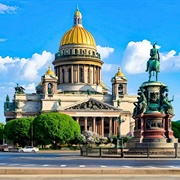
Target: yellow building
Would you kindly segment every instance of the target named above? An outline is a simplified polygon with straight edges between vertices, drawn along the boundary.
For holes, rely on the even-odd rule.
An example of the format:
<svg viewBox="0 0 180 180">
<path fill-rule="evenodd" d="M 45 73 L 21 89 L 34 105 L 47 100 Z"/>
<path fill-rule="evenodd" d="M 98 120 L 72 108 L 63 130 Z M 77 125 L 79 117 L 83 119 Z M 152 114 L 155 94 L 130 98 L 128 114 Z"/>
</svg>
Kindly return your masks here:
<svg viewBox="0 0 180 180">
<path fill-rule="evenodd" d="M 5 111 L 6 121 L 16 118 L 31 116 L 35 116 L 44 112 L 55 111 L 67 114 L 73 117 L 73 119 L 79 123 L 81 127 L 81 131 L 86 130 L 90 130 L 96 132 L 102 136 L 107 136 L 117 135 L 118 131 L 118 124 L 117 119 L 120 117 L 126 121 L 121 124 L 121 134 L 123 135 L 133 131 L 133 125 L 132 112 L 134 107 L 133 102 L 136 101 L 136 96 L 129 96 L 127 93 L 127 79 L 118 67 L 117 70 L 116 68 L 114 77 L 110 78 L 112 85 L 112 91 L 110 94 L 107 87 L 103 83 L 101 73 L 103 63 L 99 53 L 97 52 L 96 43 L 91 33 L 82 26 L 82 17 L 81 12 L 77 9 L 74 15 L 74 24 L 72 28 L 65 33 L 60 42 L 59 51 L 55 54 L 55 58 L 53 62 L 54 68 L 54 73 L 49 66 L 46 73 L 42 76 L 41 81 L 36 88 L 36 93 L 29 94 L 25 94 L 22 87 L 17 86 L 13 102 L 5 101 Z"/>
</svg>

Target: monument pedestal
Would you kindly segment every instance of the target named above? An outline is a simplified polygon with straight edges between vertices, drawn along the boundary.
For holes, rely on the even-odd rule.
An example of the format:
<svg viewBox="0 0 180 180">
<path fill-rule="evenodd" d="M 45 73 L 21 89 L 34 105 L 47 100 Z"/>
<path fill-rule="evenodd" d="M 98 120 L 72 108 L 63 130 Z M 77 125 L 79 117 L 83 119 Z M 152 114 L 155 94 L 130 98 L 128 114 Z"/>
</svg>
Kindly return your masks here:
<svg viewBox="0 0 180 180">
<path fill-rule="evenodd" d="M 173 109 L 170 103 L 166 98 L 164 94 L 164 92 L 168 92 L 168 87 L 161 82 L 153 81 L 144 82 L 141 86 L 138 92 L 139 98 L 138 96 L 138 101 L 134 103 L 136 107 L 134 109 L 133 117 L 135 120 L 135 124 L 134 137 L 129 141 L 131 142 L 126 143 L 125 147 L 131 149 L 132 152 L 134 150 L 132 149 L 141 148 L 174 148 L 174 143 L 178 143 L 178 139 L 174 138 L 173 133 L 171 125 L 171 120 L 173 116 Z"/>
</svg>

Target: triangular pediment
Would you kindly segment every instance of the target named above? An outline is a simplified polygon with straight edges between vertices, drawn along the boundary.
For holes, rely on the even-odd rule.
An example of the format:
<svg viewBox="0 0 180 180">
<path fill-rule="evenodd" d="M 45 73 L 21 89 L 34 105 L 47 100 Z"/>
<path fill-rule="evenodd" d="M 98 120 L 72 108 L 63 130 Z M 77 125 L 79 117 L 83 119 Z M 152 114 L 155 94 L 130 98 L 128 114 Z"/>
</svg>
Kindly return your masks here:
<svg viewBox="0 0 180 180">
<path fill-rule="evenodd" d="M 104 103 L 98 100 L 93 98 L 89 98 L 89 99 L 79 102 L 76 103 L 76 104 L 69 106 L 71 107 L 67 107 L 63 110 L 77 110 L 75 111 L 79 110 L 82 111 L 80 110 L 87 111 L 85 110 L 90 111 L 120 111 L 122 110 L 106 103 Z"/>
</svg>

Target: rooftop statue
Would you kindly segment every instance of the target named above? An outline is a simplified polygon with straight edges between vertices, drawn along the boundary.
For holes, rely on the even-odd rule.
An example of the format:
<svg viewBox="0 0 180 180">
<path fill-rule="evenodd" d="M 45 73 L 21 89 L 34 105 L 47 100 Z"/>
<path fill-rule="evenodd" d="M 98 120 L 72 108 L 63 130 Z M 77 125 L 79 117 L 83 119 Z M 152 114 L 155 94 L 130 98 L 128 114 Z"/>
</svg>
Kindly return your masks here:
<svg viewBox="0 0 180 180">
<path fill-rule="evenodd" d="M 154 43 L 153 47 L 150 51 L 150 56 L 151 56 L 147 62 L 147 67 L 146 72 L 149 72 L 149 82 L 151 79 L 152 74 L 151 74 L 153 71 L 153 75 L 154 77 L 154 72 L 156 72 L 156 82 L 158 79 L 158 74 L 160 71 L 160 58 L 158 50 L 156 47 L 156 43 Z"/>
<path fill-rule="evenodd" d="M 18 84 L 17 82 L 17 87 L 15 87 L 15 93 L 18 94 L 24 94 L 24 90 L 25 90 L 23 87 L 18 85 Z"/>
<path fill-rule="evenodd" d="M 53 94 L 53 86 L 50 82 L 48 85 L 48 94 Z"/>
</svg>

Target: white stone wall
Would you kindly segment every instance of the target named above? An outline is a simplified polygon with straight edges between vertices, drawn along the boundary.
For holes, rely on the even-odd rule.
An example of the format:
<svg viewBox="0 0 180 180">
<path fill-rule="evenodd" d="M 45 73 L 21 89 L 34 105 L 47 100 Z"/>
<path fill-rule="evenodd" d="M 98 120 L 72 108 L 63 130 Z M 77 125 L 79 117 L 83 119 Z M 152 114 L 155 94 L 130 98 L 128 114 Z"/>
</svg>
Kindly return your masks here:
<svg viewBox="0 0 180 180">
<path fill-rule="evenodd" d="M 43 100 L 42 105 L 42 111 L 57 111 L 59 107 L 58 101 L 50 100 Z"/>
</svg>

